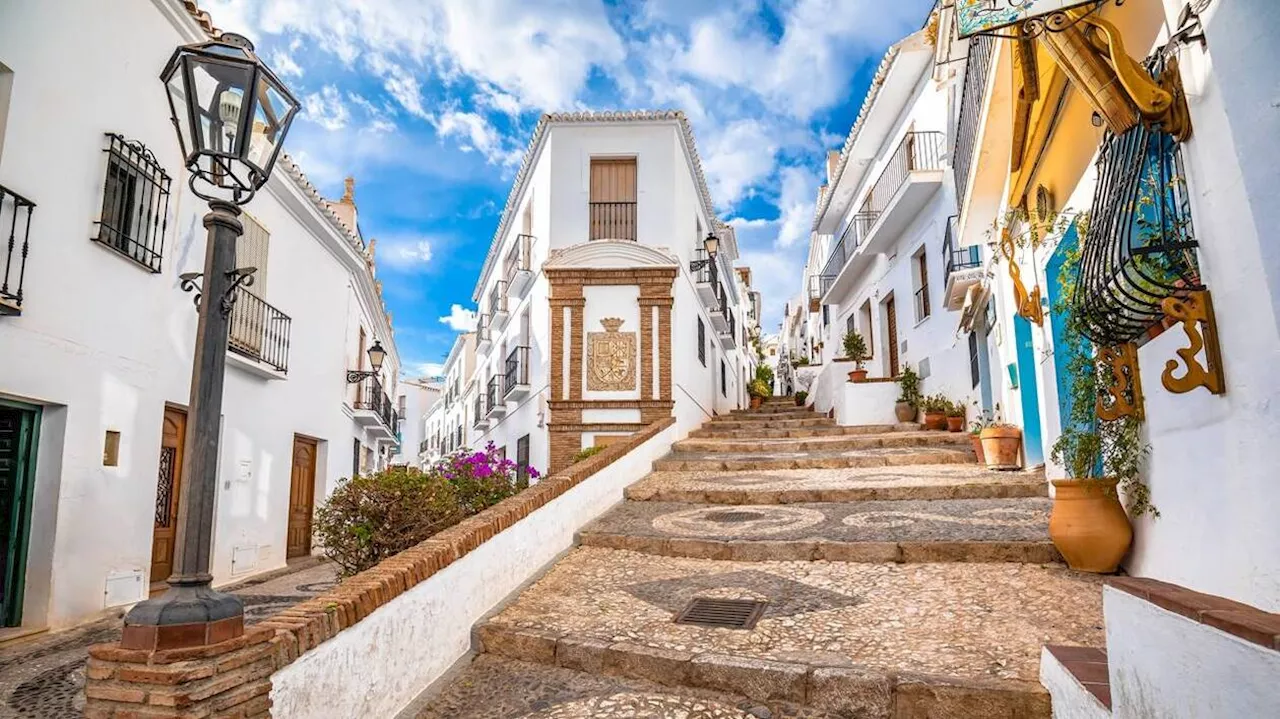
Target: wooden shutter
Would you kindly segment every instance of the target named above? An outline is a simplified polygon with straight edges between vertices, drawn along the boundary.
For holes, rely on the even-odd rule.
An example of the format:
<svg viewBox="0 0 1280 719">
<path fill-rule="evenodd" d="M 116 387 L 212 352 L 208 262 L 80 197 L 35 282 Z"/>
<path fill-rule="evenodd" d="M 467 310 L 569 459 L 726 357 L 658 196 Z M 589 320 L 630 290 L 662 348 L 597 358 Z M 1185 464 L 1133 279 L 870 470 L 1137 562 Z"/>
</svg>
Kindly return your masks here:
<svg viewBox="0 0 1280 719">
<path fill-rule="evenodd" d="M 589 239 L 636 239 L 636 213 L 637 191 L 636 159 L 592 159 L 590 166 L 590 216 Z"/>
<path fill-rule="evenodd" d="M 253 286 L 246 288 L 258 297 L 265 297 L 268 272 L 268 254 L 269 234 L 264 227 L 247 214 L 242 214 L 241 219 L 244 226 L 244 234 L 237 240 L 236 251 L 236 268 L 254 267 L 258 270 L 254 273 Z"/>
<path fill-rule="evenodd" d="M 889 348 L 889 363 L 890 377 L 897 377 L 899 373 L 899 365 L 898 342 L 896 318 L 896 305 L 895 300 L 891 295 L 886 304 L 886 309 L 888 328 L 887 327 Z"/>
</svg>

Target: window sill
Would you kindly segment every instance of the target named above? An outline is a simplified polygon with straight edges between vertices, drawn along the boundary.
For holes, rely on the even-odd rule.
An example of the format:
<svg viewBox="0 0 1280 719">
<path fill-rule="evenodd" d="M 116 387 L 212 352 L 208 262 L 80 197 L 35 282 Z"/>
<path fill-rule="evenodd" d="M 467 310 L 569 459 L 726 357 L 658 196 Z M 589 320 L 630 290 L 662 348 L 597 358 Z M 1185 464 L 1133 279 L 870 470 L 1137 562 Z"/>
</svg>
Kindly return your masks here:
<svg viewBox="0 0 1280 719">
<path fill-rule="evenodd" d="M 235 367 L 249 374 L 268 380 L 286 380 L 288 375 L 269 366 L 251 359 L 232 351 L 227 350 L 227 366 Z"/>
<path fill-rule="evenodd" d="M 913 326 L 913 329 L 918 327 L 930 319 L 933 315 L 927 315 L 920 319 L 916 320 Z"/>
</svg>

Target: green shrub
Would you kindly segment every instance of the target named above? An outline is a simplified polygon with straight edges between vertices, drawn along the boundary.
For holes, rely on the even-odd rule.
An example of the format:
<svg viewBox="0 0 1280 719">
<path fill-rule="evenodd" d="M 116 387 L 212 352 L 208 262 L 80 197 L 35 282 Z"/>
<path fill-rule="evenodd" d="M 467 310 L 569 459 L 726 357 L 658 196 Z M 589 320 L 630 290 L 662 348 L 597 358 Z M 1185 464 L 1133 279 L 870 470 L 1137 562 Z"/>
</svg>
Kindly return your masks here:
<svg viewBox="0 0 1280 719">
<path fill-rule="evenodd" d="M 795 393 L 795 399 L 797 406 L 802 406 L 806 403 L 808 394 L 806 391 L 801 390 Z"/>
<path fill-rule="evenodd" d="M 574 455 L 570 464 L 575 464 L 585 460 L 601 452 L 605 449 L 603 446 L 592 446 L 581 450 Z"/>
</svg>

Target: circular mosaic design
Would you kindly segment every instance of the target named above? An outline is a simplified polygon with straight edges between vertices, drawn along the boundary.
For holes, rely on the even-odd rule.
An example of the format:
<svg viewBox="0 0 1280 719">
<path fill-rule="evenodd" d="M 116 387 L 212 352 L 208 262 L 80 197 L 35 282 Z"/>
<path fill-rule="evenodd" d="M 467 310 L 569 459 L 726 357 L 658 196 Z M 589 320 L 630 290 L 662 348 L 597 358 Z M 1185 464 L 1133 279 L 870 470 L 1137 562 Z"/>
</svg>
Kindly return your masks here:
<svg viewBox="0 0 1280 719">
<path fill-rule="evenodd" d="M 967 516 L 959 516 L 920 512 L 884 511 L 851 514 L 843 519 L 843 524 L 852 527 L 885 527 L 894 528 L 912 525 L 917 522 L 962 524 L 974 526 L 997 527 L 1025 527 L 1043 524 L 1047 519 L 1045 513 L 1040 510 L 1007 507 L 978 510 Z"/>
<path fill-rule="evenodd" d="M 674 717 L 685 719 L 755 719 L 753 715 L 733 707 L 715 702 L 658 694 L 619 693 L 607 696 L 593 697 L 571 701 L 528 715 L 532 719 L 591 719 L 597 717 L 625 717 L 629 719 L 666 719 Z"/>
<path fill-rule="evenodd" d="M 817 510 L 780 506 L 746 506 L 727 508 L 713 506 L 691 509 L 660 516 L 652 521 L 654 529 L 670 534 L 714 537 L 729 533 L 741 537 L 766 536 L 808 528 L 824 521 L 826 516 Z"/>
</svg>

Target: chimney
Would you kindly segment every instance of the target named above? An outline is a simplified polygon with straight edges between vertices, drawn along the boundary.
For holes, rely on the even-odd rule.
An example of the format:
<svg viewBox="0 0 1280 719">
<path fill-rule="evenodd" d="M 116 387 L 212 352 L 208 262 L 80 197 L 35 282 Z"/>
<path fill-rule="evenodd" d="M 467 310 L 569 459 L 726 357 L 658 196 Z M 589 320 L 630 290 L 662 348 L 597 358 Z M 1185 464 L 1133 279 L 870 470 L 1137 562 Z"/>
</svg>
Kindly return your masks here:
<svg viewBox="0 0 1280 719">
<path fill-rule="evenodd" d="M 336 202 L 328 202 L 328 204 L 348 230 L 353 233 L 357 233 L 357 212 L 354 197 L 355 177 L 348 176 L 344 181 L 344 195 Z"/>
</svg>

